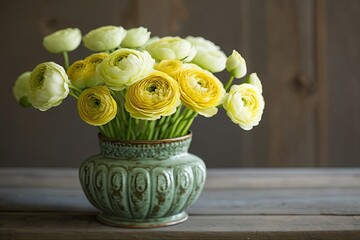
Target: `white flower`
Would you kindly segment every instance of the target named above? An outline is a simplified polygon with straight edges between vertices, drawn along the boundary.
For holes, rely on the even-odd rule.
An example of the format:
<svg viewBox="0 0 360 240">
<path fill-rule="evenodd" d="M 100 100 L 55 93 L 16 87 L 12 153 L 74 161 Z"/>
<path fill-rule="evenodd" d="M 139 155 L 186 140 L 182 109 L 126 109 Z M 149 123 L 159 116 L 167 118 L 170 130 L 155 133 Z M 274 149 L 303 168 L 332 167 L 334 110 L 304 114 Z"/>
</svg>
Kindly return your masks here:
<svg viewBox="0 0 360 240">
<path fill-rule="evenodd" d="M 225 69 L 225 65 L 227 58 L 225 54 L 222 51 L 218 50 L 211 50 L 207 51 L 203 50 L 198 50 L 198 51 L 192 62 L 196 64 L 202 68 L 214 73 L 223 71 Z"/>
<path fill-rule="evenodd" d="M 207 51 L 214 50 L 220 50 L 220 47 L 216 45 L 212 42 L 208 40 L 203 38 L 204 37 L 197 37 L 190 36 L 186 37 L 187 42 L 188 41 L 199 51 L 203 50 Z"/>
<path fill-rule="evenodd" d="M 196 56 L 196 51 L 195 47 L 191 45 L 191 43 L 186 40 L 179 37 L 163 37 L 165 38 L 158 39 L 147 45 L 146 49 L 150 54 L 156 61 L 167 60 L 181 60 L 185 62 L 189 62 Z"/>
<path fill-rule="evenodd" d="M 16 100 L 23 106 L 31 106 L 31 104 L 28 99 L 27 86 L 27 82 L 31 73 L 32 72 L 27 71 L 27 72 L 22 73 L 17 79 L 13 87 L 13 94 Z"/>
<path fill-rule="evenodd" d="M 95 52 L 106 51 L 114 49 L 120 46 L 120 45 L 126 34 L 126 30 L 124 28 L 116 26 L 105 26 L 93 30 L 86 34 L 83 38 L 84 45 L 89 49 Z"/>
<path fill-rule="evenodd" d="M 43 38 L 43 45 L 49 52 L 54 53 L 69 52 L 74 50 L 78 47 L 81 42 L 81 33 L 79 29 L 77 28 L 69 28 L 61 30 L 60 30 L 53 33 Z"/>
<path fill-rule="evenodd" d="M 245 59 L 235 50 L 234 49 L 231 55 L 230 55 L 226 61 L 226 68 L 229 73 L 236 78 L 241 78 L 245 76 L 247 72 L 247 69 Z"/>
<path fill-rule="evenodd" d="M 134 28 L 127 30 L 126 35 L 121 44 L 122 47 L 132 48 L 136 48 L 140 47 L 146 43 L 149 39 L 151 34 L 147 29 L 143 27 L 138 27 L 140 28 Z"/>
<path fill-rule="evenodd" d="M 208 70 L 211 72 L 220 72 L 224 70 L 225 68 L 225 63 L 227 58 L 225 54 L 221 51 L 219 46 L 216 45 L 212 42 L 202 37 L 195 37 L 189 36 L 185 39 L 187 40 L 196 48 L 197 52 L 197 53 L 192 61 L 194 63 L 198 65 L 204 69 Z"/>
<path fill-rule="evenodd" d="M 110 88 L 116 91 L 121 90 L 129 86 L 135 82 L 140 80 L 149 74 L 153 69 L 155 61 L 148 52 L 141 52 L 136 50 L 123 48 L 112 53 L 106 58 L 105 58 L 97 68 L 97 72 L 102 79 L 105 84 Z"/>
<path fill-rule="evenodd" d="M 27 82 L 27 86 L 28 96 L 30 101 L 34 107 L 42 111 L 45 111 L 52 107 L 57 106 L 61 104 L 62 100 L 66 98 L 69 92 L 69 80 L 63 67 L 53 62 L 46 62 L 38 65 L 35 68 L 31 73 Z"/>
<path fill-rule="evenodd" d="M 256 87 L 247 83 L 239 85 L 233 85 L 228 93 L 224 96 L 223 106 L 226 111 L 229 118 L 235 123 L 239 125 L 242 129 L 247 130 L 251 130 L 254 126 L 258 125 L 261 119 L 263 112 L 265 104 L 264 99 Z"/>
</svg>

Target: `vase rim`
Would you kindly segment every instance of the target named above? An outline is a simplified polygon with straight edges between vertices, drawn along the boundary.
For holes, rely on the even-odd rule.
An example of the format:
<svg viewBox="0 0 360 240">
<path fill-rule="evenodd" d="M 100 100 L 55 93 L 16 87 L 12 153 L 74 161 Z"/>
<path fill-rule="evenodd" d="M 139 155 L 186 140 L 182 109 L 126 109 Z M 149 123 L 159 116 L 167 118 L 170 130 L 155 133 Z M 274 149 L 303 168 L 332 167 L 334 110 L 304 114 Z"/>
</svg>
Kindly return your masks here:
<svg viewBox="0 0 360 240">
<path fill-rule="evenodd" d="M 186 141 L 184 140 L 191 139 L 192 137 L 192 133 L 190 130 L 189 133 L 186 135 L 178 137 L 162 139 L 154 140 L 125 140 L 110 138 L 103 135 L 99 132 L 98 136 L 101 141 L 107 141 L 115 143 L 126 143 L 138 145 L 149 144 L 164 144 L 168 143 Z"/>
</svg>

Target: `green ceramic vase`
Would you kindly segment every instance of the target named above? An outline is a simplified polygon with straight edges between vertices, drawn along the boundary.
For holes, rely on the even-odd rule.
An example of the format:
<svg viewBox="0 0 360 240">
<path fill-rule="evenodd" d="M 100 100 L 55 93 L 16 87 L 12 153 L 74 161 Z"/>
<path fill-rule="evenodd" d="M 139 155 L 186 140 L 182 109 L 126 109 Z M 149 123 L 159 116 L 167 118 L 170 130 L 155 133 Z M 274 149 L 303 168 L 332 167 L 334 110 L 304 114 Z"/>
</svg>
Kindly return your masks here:
<svg viewBox="0 0 360 240">
<path fill-rule="evenodd" d="M 100 212 L 97 217 L 100 222 L 109 225 L 122 227 L 143 228 L 157 227 L 176 224 L 185 221 L 188 217 L 185 209 L 197 200 L 203 188 L 206 177 L 206 168 L 204 162 L 198 157 L 188 152 L 192 135 L 182 137 L 162 140 L 146 141 L 122 141 L 110 139 L 99 135 L 99 140 L 101 153 L 87 159 L 80 167 L 79 175 L 82 187 L 88 199 Z"/>
</svg>

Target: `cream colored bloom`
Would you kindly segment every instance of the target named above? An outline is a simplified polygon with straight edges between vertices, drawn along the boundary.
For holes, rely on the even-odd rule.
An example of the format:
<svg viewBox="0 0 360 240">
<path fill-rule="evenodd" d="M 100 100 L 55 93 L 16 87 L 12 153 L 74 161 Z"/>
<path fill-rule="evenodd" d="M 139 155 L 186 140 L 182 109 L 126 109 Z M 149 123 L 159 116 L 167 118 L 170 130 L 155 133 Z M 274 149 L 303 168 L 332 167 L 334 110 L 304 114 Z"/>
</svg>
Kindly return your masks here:
<svg viewBox="0 0 360 240">
<path fill-rule="evenodd" d="M 196 48 L 197 52 L 197 53 L 193 59 L 192 62 L 198 65 L 202 68 L 210 71 L 211 72 L 220 72 L 224 70 L 225 68 L 225 63 L 227 58 L 225 54 L 221 51 L 219 46 L 216 45 L 212 42 L 202 37 L 195 37 L 189 36 L 185 39 L 187 40 Z"/>
<path fill-rule="evenodd" d="M 229 56 L 226 62 L 226 68 L 230 73 L 230 74 L 236 78 L 241 78 L 245 76 L 247 72 L 246 62 L 244 58 L 235 50 L 233 50 L 232 54 Z"/>
<path fill-rule="evenodd" d="M 220 47 L 216 45 L 212 42 L 208 40 L 203 38 L 204 37 L 198 37 L 188 36 L 187 38 L 186 36 L 186 40 L 190 42 L 197 50 L 204 51 L 216 50 L 220 50 Z"/>
<path fill-rule="evenodd" d="M 179 37 L 165 37 L 157 40 L 147 45 L 146 49 L 150 54 L 156 61 L 167 60 L 181 60 L 185 62 L 189 62 L 195 57 L 196 53 L 196 49 L 191 44 L 191 43 L 186 40 Z"/>
<path fill-rule="evenodd" d="M 149 120 L 154 120 L 158 119 L 163 116 L 167 116 L 171 115 L 176 112 L 176 108 L 181 104 L 178 83 L 172 78 L 166 74 L 159 71 L 155 71 L 143 79 L 135 83 L 128 88 L 125 98 L 126 100 L 125 107 L 132 117 L 140 119 Z"/>
<path fill-rule="evenodd" d="M 155 61 L 148 52 L 141 52 L 136 50 L 130 49 L 122 48 L 110 54 L 97 68 L 97 72 L 105 84 L 110 88 L 117 91 L 125 88 L 138 81 L 148 75 L 153 69 Z"/>
<path fill-rule="evenodd" d="M 256 73 L 251 73 L 248 77 L 246 81 L 248 83 L 252 85 L 253 85 L 258 88 L 259 91 L 262 95 L 262 84 L 259 78 Z"/>
<path fill-rule="evenodd" d="M 80 60 L 75 62 L 68 68 L 67 73 L 72 84 L 76 87 L 80 89 L 82 89 L 99 85 L 103 83 L 101 79 L 98 75 L 96 71 L 97 66 L 110 54 L 104 53 L 96 53 L 87 57 L 83 60 Z"/>
<path fill-rule="evenodd" d="M 126 35 L 121 44 L 122 47 L 131 48 L 137 48 L 142 46 L 149 40 L 150 36 L 151 33 L 145 28 L 144 27 L 140 27 L 138 28 L 134 28 L 127 30 Z"/>
<path fill-rule="evenodd" d="M 107 87 L 103 86 L 95 86 L 97 87 L 92 87 L 84 90 L 79 97 L 77 105 L 79 115 L 82 120 L 91 125 L 96 126 L 100 126 L 105 124 L 109 122 L 116 117 L 117 109 L 117 105 L 110 93 L 110 91 Z"/>
<path fill-rule="evenodd" d="M 217 106 L 222 103 L 223 95 L 224 97 L 225 91 L 223 85 L 214 75 L 209 72 L 205 70 L 193 68 L 186 68 L 179 72 L 176 78 L 179 83 L 180 89 L 181 99 L 183 104 L 190 109 L 193 110 L 206 117 L 210 117 L 216 114 L 218 110 Z"/>
<path fill-rule="evenodd" d="M 47 62 L 37 65 L 31 73 L 27 82 L 27 93 L 30 101 L 34 107 L 42 111 L 45 111 L 52 107 L 58 106 L 67 96 L 69 92 L 69 80 L 63 67 L 53 62 Z"/>
<path fill-rule="evenodd" d="M 86 48 L 87 48 L 95 52 L 99 52 L 112 50 L 120 46 L 120 45 L 126 34 L 126 30 L 124 28 L 116 26 L 105 26 L 93 30 L 86 34 L 83 38 L 83 42 Z"/>
<path fill-rule="evenodd" d="M 177 74 L 182 68 L 183 63 L 179 60 L 162 60 L 160 63 L 156 64 L 155 64 L 154 68 L 159 71 L 163 72 L 174 78 L 175 78 Z"/>
<path fill-rule="evenodd" d="M 16 81 L 13 87 L 13 94 L 17 102 L 18 102 L 23 106 L 31 106 L 31 104 L 28 99 L 27 86 L 27 82 L 31 73 L 31 72 L 28 71 L 23 73 L 16 79 Z"/>
<path fill-rule="evenodd" d="M 68 28 L 66 29 L 60 30 L 53 33 L 43 38 L 43 45 L 49 52 L 54 53 L 69 52 L 74 50 L 80 45 L 81 41 L 81 31 L 77 28 Z"/>
<path fill-rule="evenodd" d="M 256 86 L 246 83 L 239 85 L 233 85 L 230 90 L 225 96 L 223 106 L 231 120 L 245 130 L 251 130 L 254 126 L 258 125 L 261 119 L 263 112 L 265 104 L 263 97 Z"/>
<path fill-rule="evenodd" d="M 192 61 L 192 62 L 196 64 L 202 68 L 214 73 L 223 71 L 225 69 L 225 65 L 227 58 L 225 54 L 222 51 L 218 50 L 197 50 L 197 53 Z"/>
</svg>

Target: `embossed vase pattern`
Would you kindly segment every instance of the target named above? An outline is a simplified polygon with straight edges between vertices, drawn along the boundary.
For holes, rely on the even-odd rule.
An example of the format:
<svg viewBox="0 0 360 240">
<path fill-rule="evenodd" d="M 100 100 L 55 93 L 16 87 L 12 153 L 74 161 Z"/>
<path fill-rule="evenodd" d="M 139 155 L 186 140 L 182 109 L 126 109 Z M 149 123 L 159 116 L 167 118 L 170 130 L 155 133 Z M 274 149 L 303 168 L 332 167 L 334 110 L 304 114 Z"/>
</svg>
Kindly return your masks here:
<svg viewBox="0 0 360 240">
<path fill-rule="evenodd" d="M 204 162 L 198 157 L 187 152 L 191 142 L 191 134 L 183 137 L 171 139 L 150 141 L 118 141 L 99 136 L 101 153 L 91 157 L 81 164 L 79 174 L 82 187 L 89 201 L 102 212 L 96 217 L 99 221 L 108 225 L 139 228 L 156 227 L 170 225 L 185 221 L 189 217 L 184 210 L 197 200 L 203 188 L 206 177 L 206 168 Z"/>
</svg>

